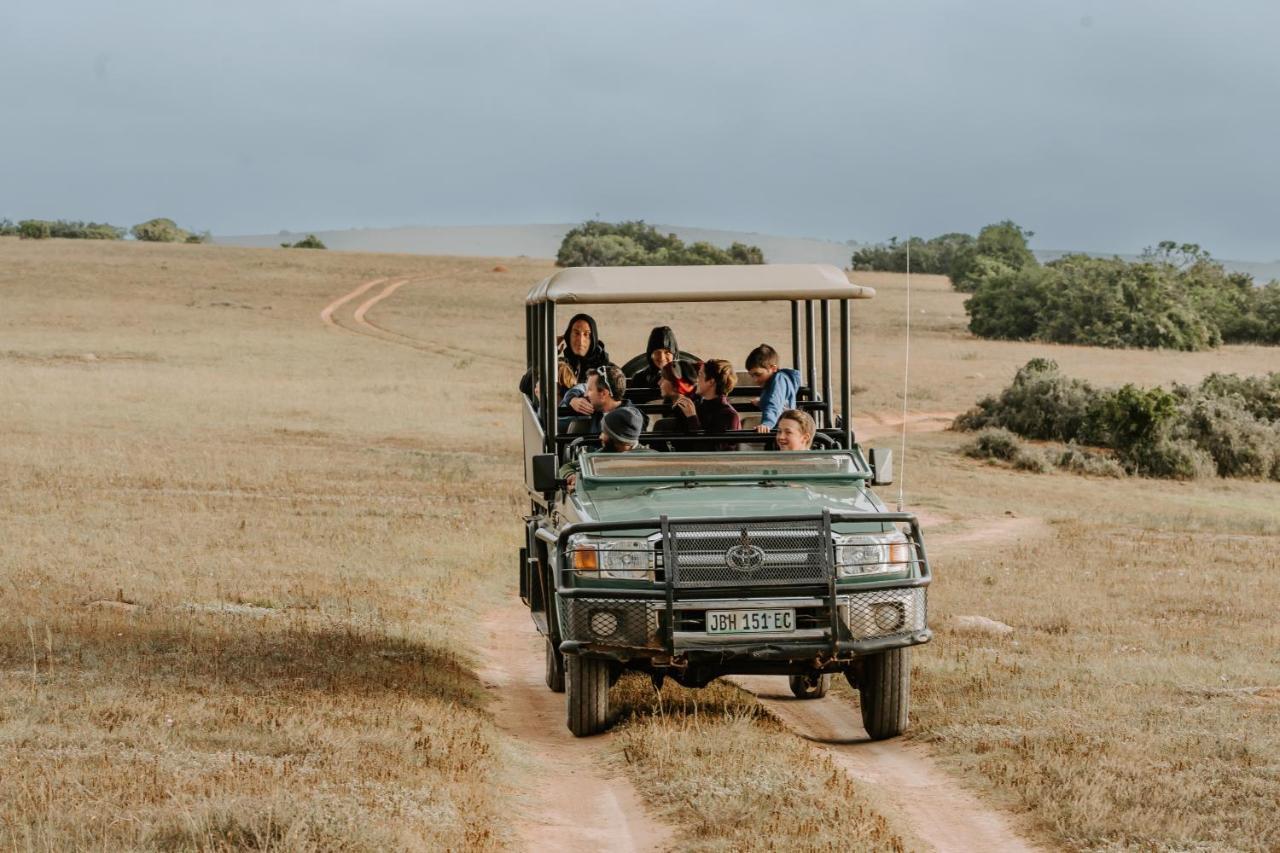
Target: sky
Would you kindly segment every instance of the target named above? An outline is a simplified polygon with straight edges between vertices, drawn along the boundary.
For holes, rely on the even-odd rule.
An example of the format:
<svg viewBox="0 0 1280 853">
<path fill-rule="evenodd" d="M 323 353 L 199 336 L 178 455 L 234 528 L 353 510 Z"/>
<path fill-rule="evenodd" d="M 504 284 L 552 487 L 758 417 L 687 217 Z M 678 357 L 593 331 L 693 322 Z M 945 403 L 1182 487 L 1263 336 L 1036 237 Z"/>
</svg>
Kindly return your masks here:
<svg viewBox="0 0 1280 853">
<path fill-rule="evenodd" d="M 1201 243 L 1218 257 L 1262 261 L 1280 258 L 1280 93 L 1280 4 L 1242 0 L 1229 3 L 988 0 L 981 2 L 734 2 L 562 3 L 287 0 L 221 0 L 217 3 L 64 0 L 0 5 L 0 217 L 89 219 L 125 225 L 163 215 L 190 229 L 235 234 L 369 227 L 577 222 L 591 216 L 856 241 L 967 230 L 1009 217 L 1035 233 L 1035 248 L 1131 252 L 1164 239 Z"/>
</svg>

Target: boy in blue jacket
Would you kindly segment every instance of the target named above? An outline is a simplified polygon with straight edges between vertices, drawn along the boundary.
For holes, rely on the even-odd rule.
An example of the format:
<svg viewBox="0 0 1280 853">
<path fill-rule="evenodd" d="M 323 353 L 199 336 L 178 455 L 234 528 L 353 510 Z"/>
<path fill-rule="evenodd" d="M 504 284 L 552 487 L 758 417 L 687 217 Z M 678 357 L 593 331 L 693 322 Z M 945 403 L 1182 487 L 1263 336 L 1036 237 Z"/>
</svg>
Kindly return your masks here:
<svg viewBox="0 0 1280 853">
<path fill-rule="evenodd" d="M 776 426 L 783 411 L 796 408 L 797 393 L 801 383 L 801 376 L 798 370 L 778 367 L 779 358 L 777 351 L 767 344 L 761 344 L 750 352 L 746 360 L 746 370 L 761 389 L 759 405 L 763 417 L 756 432 L 764 433 L 771 432 Z"/>
</svg>

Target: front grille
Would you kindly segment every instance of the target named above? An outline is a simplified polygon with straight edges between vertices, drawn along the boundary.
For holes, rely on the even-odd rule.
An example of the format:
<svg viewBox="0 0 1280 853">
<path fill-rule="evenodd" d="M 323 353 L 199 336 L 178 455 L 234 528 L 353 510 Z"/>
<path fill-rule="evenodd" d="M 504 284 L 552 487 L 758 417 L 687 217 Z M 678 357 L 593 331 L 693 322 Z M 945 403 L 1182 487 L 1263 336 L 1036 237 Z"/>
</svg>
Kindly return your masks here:
<svg viewBox="0 0 1280 853">
<path fill-rule="evenodd" d="M 670 571 L 676 587 L 756 586 L 801 583 L 827 583 L 833 548 L 831 538 L 820 521 L 802 522 L 753 522 L 749 524 L 669 524 L 671 566 L 663 565 L 664 571 Z"/>
<path fill-rule="evenodd" d="M 664 648 L 659 628 L 664 620 L 664 604 L 647 600 L 631 599 L 563 598 L 561 602 L 561 630 L 565 639 L 598 644 L 633 647 Z"/>
<path fill-rule="evenodd" d="M 841 619 L 854 639 L 871 639 L 903 633 L 921 631 L 926 627 L 927 605 L 926 590 L 922 587 L 879 590 L 849 595 L 840 596 L 838 602 Z"/>
</svg>

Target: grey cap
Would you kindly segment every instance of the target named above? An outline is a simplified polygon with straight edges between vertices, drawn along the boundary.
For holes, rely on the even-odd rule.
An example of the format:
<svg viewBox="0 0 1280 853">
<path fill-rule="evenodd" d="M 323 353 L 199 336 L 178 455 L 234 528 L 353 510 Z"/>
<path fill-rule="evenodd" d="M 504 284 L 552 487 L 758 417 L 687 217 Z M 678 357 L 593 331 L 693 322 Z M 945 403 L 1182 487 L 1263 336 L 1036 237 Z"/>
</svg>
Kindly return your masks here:
<svg viewBox="0 0 1280 853">
<path fill-rule="evenodd" d="M 602 417 L 602 431 L 618 443 L 631 446 L 638 444 L 645 420 L 644 415 L 637 409 L 628 405 L 622 405 Z"/>
</svg>

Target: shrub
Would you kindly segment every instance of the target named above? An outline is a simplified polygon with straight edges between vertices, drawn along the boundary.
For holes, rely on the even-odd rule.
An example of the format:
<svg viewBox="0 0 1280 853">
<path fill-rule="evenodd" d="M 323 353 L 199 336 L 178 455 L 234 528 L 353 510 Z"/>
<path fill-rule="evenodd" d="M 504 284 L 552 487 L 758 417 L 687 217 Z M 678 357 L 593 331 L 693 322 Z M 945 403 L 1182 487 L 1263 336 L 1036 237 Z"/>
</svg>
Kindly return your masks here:
<svg viewBox="0 0 1280 853">
<path fill-rule="evenodd" d="M 687 246 L 674 234 L 662 235 L 656 228 L 641 221 L 610 223 L 592 220 L 572 229 L 565 235 L 557 255 L 556 265 L 563 267 L 578 266 L 695 265 L 700 264 L 760 264 L 764 262 L 763 251 L 758 247 L 736 242 L 726 250 L 701 240 Z"/>
<path fill-rule="evenodd" d="M 983 429 L 973 441 L 965 446 L 964 452 L 973 458 L 994 459 L 1005 461 L 1010 461 L 1016 458 L 1023 449 L 1016 435 L 1008 429 L 998 428 Z"/>
<path fill-rule="evenodd" d="M 0 236 L 17 236 L 19 232 L 17 224 L 6 218 L 4 219 L 0 219 Z"/>
<path fill-rule="evenodd" d="M 1056 467 L 1074 473 L 1084 475 L 1117 478 L 1127 476 L 1124 467 L 1114 458 L 1081 447 L 1072 442 L 1053 459 Z"/>
<path fill-rule="evenodd" d="M 1018 452 L 1011 436 L 1068 442 L 1068 448 L 1053 462 L 1059 467 L 1077 472 L 1116 476 L 1116 468 L 1141 475 L 1187 479 L 1209 475 L 1280 479 L 1280 372 L 1257 377 L 1212 374 L 1195 387 L 1177 386 L 1171 391 L 1127 385 L 1117 389 L 1095 389 L 1085 382 L 1062 375 L 1053 361 L 1035 358 L 1019 369 L 1012 383 L 997 396 L 986 397 L 952 424 L 958 430 L 981 430 L 978 440 L 963 449 L 969 455 L 1010 459 Z M 1081 450 L 1075 442 L 1111 450 L 1115 458 Z"/>
<path fill-rule="evenodd" d="M 1229 273 L 1197 245 L 1165 242 L 1156 249 L 1148 249 L 1137 262 L 1069 254 L 1042 267 L 1030 265 L 1012 269 L 1000 256 L 973 262 L 969 280 L 977 282 L 974 294 L 965 304 L 971 332 L 981 337 L 1017 340 L 1034 340 L 1113 347 L 1163 348 L 1192 351 L 1214 347 L 1224 342 L 1280 343 L 1280 283 L 1257 289 L 1248 276 Z"/>
<path fill-rule="evenodd" d="M 19 222 L 17 227 L 19 236 L 23 239 L 46 239 L 51 237 L 52 232 L 51 225 L 48 221 L 38 220 L 24 220 Z"/>
<path fill-rule="evenodd" d="M 1044 473 L 1049 472 L 1051 465 L 1042 452 L 1032 449 L 1023 449 L 1016 454 L 1012 461 L 1012 467 L 1017 470 L 1028 471 L 1034 473 Z"/>
<path fill-rule="evenodd" d="M 854 253 L 851 260 L 852 270 L 903 272 L 907 270 L 908 246 L 910 250 L 910 267 L 912 271 L 927 274 L 949 275 L 955 258 L 958 253 L 973 245 L 974 239 L 971 235 L 962 233 L 950 233 L 926 240 L 918 237 L 911 237 L 901 244 L 895 236 L 885 243 L 861 248 Z"/>
<path fill-rule="evenodd" d="M 133 226 L 130 231 L 135 240 L 153 242 L 184 242 L 191 234 L 178 226 L 173 220 L 165 218 L 157 218 Z"/>
<path fill-rule="evenodd" d="M 1098 394 L 1087 382 L 1062 375 L 1055 361 L 1037 358 L 1030 361 L 1016 372 L 1013 382 L 996 397 L 985 397 L 972 409 L 957 418 L 952 427 L 961 430 L 971 430 L 989 427 L 1001 427 L 1028 438 L 1043 440 L 1070 441 L 1092 433 L 1090 408 L 1097 404 Z"/>
<path fill-rule="evenodd" d="M 1025 269 L 1033 269 L 1039 266 L 1028 245 L 1029 238 L 1035 233 L 1024 229 L 1009 219 L 984 227 L 974 242 L 956 253 L 948 271 L 955 289 L 964 292 L 974 292 L 983 281 L 992 276 Z"/>
<path fill-rule="evenodd" d="M 319 249 L 324 250 L 328 247 L 317 237 L 313 234 L 308 234 L 306 237 L 291 244 L 287 242 L 281 243 L 281 248 Z"/>
</svg>

